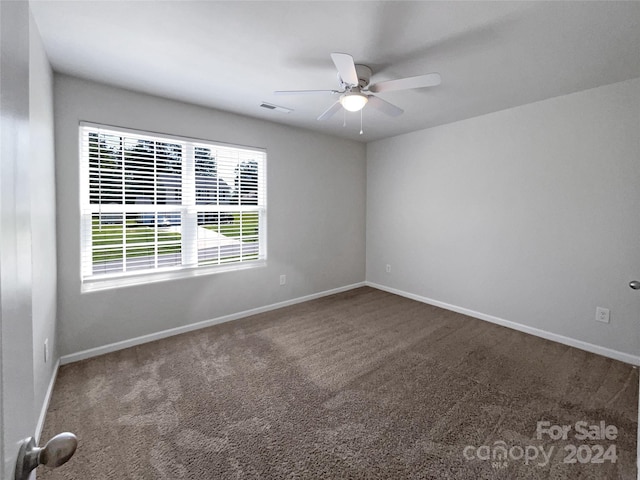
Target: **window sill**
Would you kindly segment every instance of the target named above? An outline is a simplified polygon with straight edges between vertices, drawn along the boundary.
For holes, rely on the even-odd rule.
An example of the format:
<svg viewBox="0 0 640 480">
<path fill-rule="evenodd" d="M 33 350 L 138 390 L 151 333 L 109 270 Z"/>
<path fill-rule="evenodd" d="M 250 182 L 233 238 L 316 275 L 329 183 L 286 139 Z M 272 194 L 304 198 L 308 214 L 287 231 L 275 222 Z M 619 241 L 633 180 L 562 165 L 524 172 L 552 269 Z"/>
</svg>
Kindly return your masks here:
<svg viewBox="0 0 640 480">
<path fill-rule="evenodd" d="M 250 262 L 246 262 L 239 264 L 218 265 L 209 267 L 183 268 L 158 272 L 139 274 L 135 274 L 110 278 L 85 280 L 82 284 L 81 289 L 81 293 L 86 293 L 127 287 L 179 279 L 185 278 L 189 278 L 248 269 L 262 267 L 266 267 L 266 260 L 257 260 Z"/>
</svg>

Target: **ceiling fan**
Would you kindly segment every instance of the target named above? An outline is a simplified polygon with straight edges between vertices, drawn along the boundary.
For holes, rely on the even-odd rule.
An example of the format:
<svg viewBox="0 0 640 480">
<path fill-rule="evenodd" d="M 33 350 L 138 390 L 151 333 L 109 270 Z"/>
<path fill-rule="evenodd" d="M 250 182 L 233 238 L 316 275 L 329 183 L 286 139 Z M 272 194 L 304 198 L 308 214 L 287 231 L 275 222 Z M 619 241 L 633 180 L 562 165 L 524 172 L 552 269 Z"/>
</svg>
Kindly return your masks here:
<svg viewBox="0 0 640 480">
<path fill-rule="evenodd" d="M 332 53 L 331 57 L 338 72 L 339 90 L 304 90 L 274 91 L 278 95 L 301 94 L 323 94 L 340 95 L 339 99 L 318 117 L 320 121 L 328 119 L 342 108 L 352 112 L 362 111 L 366 104 L 390 116 L 399 116 L 405 111 L 373 94 L 378 93 L 435 86 L 441 84 L 441 78 L 438 73 L 434 73 L 380 82 L 372 85 L 369 83 L 373 72 L 369 67 L 355 63 L 351 55 L 343 53 Z"/>
</svg>

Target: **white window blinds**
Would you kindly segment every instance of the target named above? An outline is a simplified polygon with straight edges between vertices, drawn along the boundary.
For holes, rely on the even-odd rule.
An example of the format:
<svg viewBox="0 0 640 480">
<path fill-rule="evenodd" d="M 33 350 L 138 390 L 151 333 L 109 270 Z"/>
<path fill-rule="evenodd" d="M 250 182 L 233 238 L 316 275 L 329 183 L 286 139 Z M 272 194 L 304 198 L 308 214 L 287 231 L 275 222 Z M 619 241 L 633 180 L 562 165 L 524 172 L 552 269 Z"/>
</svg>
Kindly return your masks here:
<svg viewBox="0 0 640 480">
<path fill-rule="evenodd" d="M 223 265 L 253 262 L 266 259 L 266 153 L 262 150 L 213 143 L 179 137 L 159 135 L 82 123 L 80 127 L 81 201 L 81 261 L 83 282 L 159 272 L 201 268 L 213 269 Z"/>
</svg>

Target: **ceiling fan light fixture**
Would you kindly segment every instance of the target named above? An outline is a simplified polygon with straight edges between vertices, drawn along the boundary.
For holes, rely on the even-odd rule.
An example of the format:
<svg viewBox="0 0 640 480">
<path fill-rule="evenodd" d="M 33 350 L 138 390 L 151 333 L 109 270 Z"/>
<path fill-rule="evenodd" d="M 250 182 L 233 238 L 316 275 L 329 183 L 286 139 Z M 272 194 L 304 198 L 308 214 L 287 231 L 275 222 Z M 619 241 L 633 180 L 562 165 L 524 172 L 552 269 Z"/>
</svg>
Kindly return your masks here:
<svg viewBox="0 0 640 480">
<path fill-rule="evenodd" d="M 353 93 L 349 92 L 344 94 L 340 97 L 340 102 L 343 107 L 347 110 L 351 112 L 356 112 L 362 110 L 368 101 L 367 96 L 360 93 Z"/>
</svg>

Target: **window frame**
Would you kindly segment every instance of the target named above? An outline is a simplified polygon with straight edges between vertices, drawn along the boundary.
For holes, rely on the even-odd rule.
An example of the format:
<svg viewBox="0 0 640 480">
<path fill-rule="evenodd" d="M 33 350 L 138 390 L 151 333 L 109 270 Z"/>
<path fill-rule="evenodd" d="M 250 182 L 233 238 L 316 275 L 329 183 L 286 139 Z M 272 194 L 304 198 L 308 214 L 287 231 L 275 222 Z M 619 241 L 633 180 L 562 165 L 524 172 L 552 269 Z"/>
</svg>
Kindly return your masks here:
<svg viewBox="0 0 640 480">
<path fill-rule="evenodd" d="M 266 266 L 267 252 L 267 152 L 264 148 L 240 145 L 198 138 L 140 130 L 85 121 L 80 121 L 78 128 L 79 161 L 80 239 L 80 277 L 82 293 L 154 282 L 193 277 Z M 186 257 L 197 260 L 198 254 L 196 229 L 190 232 L 181 231 L 181 252 L 186 242 L 191 242 L 190 254 L 185 252 L 179 265 L 173 266 L 96 275 L 93 270 L 93 254 L 93 218 L 97 206 L 101 214 L 107 210 L 124 216 L 128 214 L 126 205 L 136 205 L 135 211 L 140 211 L 153 206 L 152 210 L 175 211 L 181 215 L 181 219 L 188 216 L 191 220 L 196 219 L 195 227 L 199 213 L 230 211 L 228 212 L 258 211 L 258 258 L 211 265 L 183 264 Z M 154 203 L 147 206 L 143 204 L 125 204 L 123 191 L 123 203 L 104 208 L 108 204 L 91 204 L 90 165 L 90 157 L 87 140 L 90 130 L 131 138 L 165 143 L 174 142 L 182 145 L 182 171 L 180 183 L 181 200 L 179 204 L 162 204 Z M 224 149 L 236 149 L 245 152 L 257 152 L 258 156 L 257 204 L 224 205 L 221 209 L 219 203 L 213 210 L 197 203 L 195 196 L 195 184 L 191 185 L 186 183 L 190 177 L 195 183 L 195 148 L 203 146 Z M 191 151 L 185 155 L 186 149 Z M 180 225 L 184 226 L 182 219 Z"/>
</svg>

